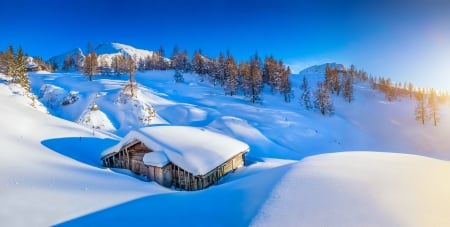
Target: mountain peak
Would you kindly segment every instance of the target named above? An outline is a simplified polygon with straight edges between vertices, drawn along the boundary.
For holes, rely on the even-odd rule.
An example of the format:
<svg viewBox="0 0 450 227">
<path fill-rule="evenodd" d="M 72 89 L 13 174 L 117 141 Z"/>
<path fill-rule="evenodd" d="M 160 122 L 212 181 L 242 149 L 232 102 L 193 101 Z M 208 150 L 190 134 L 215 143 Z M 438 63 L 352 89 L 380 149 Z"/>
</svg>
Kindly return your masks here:
<svg viewBox="0 0 450 227">
<path fill-rule="evenodd" d="M 343 64 L 339 64 L 334 62 L 332 63 L 326 63 L 319 65 L 315 65 L 302 70 L 302 71 L 299 72 L 299 74 L 325 74 L 326 69 L 327 65 L 331 68 L 336 69 L 340 71 L 345 70 L 345 66 Z"/>
</svg>

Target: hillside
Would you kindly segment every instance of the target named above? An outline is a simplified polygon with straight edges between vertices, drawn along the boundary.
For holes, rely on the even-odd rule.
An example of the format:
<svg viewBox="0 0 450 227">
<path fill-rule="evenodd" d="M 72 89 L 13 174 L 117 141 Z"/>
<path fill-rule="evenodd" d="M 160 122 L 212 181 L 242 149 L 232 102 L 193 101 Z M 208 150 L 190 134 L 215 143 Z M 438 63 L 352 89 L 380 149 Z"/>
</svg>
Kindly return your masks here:
<svg viewBox="0 0 450 227">
<path fill-rule="evenodd" d="M 183 74 L 185 83 L 175 83 L 173 79 L 174 71 L 142 71 L 135 74 L 139 86 L 138 99 L 124 99 L 123 88 L 128 79 L 126 75 L 118 76 L 98 76 L 90 83 L 85 76 L 75 73 L 30 73 L 33 91 L 53 116 L 39 112 L 29 106 L 29 100 L 11 89 L 10 85 L 0 82 L 0 99 L 3 104 L 0 124 L 4 129 L 0 134 L 5 140 L 0 146 L 0 164 L 4 170 L 0 176 L 2 203 L 0 210 L 0 225 L 27 226 L 31 223 L 40 226 L 57 225 L 98 225 L 115 226 L 137 223 L 147 220 L 156 225 L 247 226 L 277 225 L 295 226 L 299 223 L 308 226 L 336 225 L 341 226 L 379 225 L 388 226 L 448 226 L 449 186 L 446 182 L 449 177 L 450 146 L 446 137 L 450 132 L 450 107 L 442 107 L 442 121 L 439 127 L 423 126 L 415 121 L 413 113 L 415 101 L 404 98 L 389 103 L 380 92 L 371 89 L 368 83 L 355 84 L 355 101 L 349 104 L 340 97 L 333 97 L 336 110 L 335 116 L 325 117 L 316 112 L 304 110 L 294 99 L 292 103 L 284 103 L 280 96 L 265 92 L 261 104 L 252 104 L 241 96 L 225 96 L 223 89 L 200 81 L 197 74 Z M 126 171 L 105 169 L 99 163 L 101 151 L 114 144 L 130 130 L 150 124 L 186 125 L 204 127 L 239 139 L 251 145 L 246 167 L 226 176 L 219 184 L 202 191 L 184 192 L 164 188 L 152 182 L 144 182 Z M 311 85 L 324 77 L 320 70 L 310 70 L 291 77 L 295 95 L 303 77 L 307 77 Z M 146 123 L 142 121 L 145 105 L 150 105 L 156 114 Z M 88 115 L 98 123 L 84 125 Z M 169 215 L 178 218 L 160 219 Z M 199 225 L 198 216 L 204 217 Z"/>
</svg>

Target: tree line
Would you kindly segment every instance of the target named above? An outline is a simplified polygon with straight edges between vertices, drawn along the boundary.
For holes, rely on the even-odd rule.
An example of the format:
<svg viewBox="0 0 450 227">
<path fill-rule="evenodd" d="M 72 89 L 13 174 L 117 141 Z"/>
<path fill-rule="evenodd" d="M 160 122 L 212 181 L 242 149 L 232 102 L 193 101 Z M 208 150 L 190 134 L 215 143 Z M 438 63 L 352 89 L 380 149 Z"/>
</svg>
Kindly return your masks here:
<svg viewBox="0 0 450 227">
<path fill-rule="evenodd" d="M 376 78 L 371 76 L 368 78 L 372 88 L 380 91 L 385 94 L 386 99 L 389 101 L 393 101 L 401 97 L 405 97 L 411 99 L 416 99 L 416 106 L 414 112 L 415 119 L 419 122 L 424 125 L 429 119 L 435 127 L 440 123 L 441 117 L 440 110 L 440 106 L 450 101 L 448 91 L 444 92 L 439 92 L 432 88 L 431 89 L 427 89 L 414 86 L 411 82 L 406 82 L 402 83 L 398 82 L 394 82 L 388 78 L 380 77 Z"/>
<path fill-rule="evenodd" d="M 226 54 L 220 53 L 217 57 L 210 58 L 203 54 L 201 49 L 194 52 L 192 59 L 190 59 L 187 50 L 181 51 L 176 45 L 169 59 L 165 57 L 163 47 L 161 47 L 153 54 L 148 56 L 144 59 L 124 54 L 115 55 L 110 63 L 98 57 L 92 47 L 82 61 L 81 54 L 77 53 L 75 58 L 70 53 L 66 56 L 61 69 L 64 71 L 73 70 L 77 70 L 82 72 L 88 76 L 91 81 L 96 74 L 113 75 L 120 75 L 126 73 L 130 75 L 130 82 L 135 80 L 132 76 L 135 70 L 143 71 L 148 70 L 175 70 L 174 81 L 179 82 L 184 80 L 181 73 L 193 72 L 198 74 L 201 82 L 207 80 L 215 86 L 223 87 L 226 95 L 234 96 L 232 95 L 242 94 L 246 97 L 253 103 L 262 101 L 262 93 L 264 86 L 268 86 L 273 93 L 278 93 L 282 95 L 285 102 L 290 102 L 293 95 L 289 77 L 291 73 L 289 67 L 286 67 L 282 60 L 278 60 L 271 56 L 265 57 L 263 61 L 256 52 L 249 60 L 238 62 L 233 55 L 228 52 Z"/>
<path fill-rule="evenodd" d="M 300 87 L 300 96 L 299 103 L 307 110 L 317 110 L 323 115 L 334 115 L 334 106 L 330 95 L 341 96 L 345 99 L 344 100 L 350 103 L 354 100 L 354 84 L 357 82 L 364 82 L 368 80 L 368 77 L 366 72 L 362 70 L 357 70 L 355 66 L 351 65 L 348 69 L 340 69 L 334 68 L 327 64 L 326 66 L 323 80 L 319 80 L 316 85 L 316 89 L 312 90 L 306 77 L 303 77 Z"/>
</svg>

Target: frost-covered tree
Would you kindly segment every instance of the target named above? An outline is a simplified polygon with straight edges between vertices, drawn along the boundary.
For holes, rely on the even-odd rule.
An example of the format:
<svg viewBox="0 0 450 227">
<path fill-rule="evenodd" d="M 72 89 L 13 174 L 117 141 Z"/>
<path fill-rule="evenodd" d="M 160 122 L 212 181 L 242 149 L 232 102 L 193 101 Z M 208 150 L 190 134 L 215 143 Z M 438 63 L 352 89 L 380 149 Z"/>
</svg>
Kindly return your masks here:
<svg viewBox="0 0 450 227">
<path fill-rule="evenodd" d="M 307 80 L 305 76 L 303 76 L 302 84 L 300 86 L 300 90 L 301 94 L 299 102 L 300 102 L 300 104 L 304 106 L 307 111 L 313 107 L 311 101 L 311 91 Z"/>
<path fill-rule="evenodd" d="M 425 102 L 425 94 L 424 90 L 420 89 L 418 90 L 416 94 L 416 100 L 417 102 L 415 110 L 415 119 L 419 121 L 423 124 L 425 124 L 426 116 L 427 112 Z"/>
<path fill-rule="evenodd" d="M 318 110 L 319 110 L 322 115 L 326 115 L 327 114 L 331 115 L 334 113 L 334 109 L 332 101 L 330 97 L 329 92 L 326 86 L 322 82 L 318 82 L 317 85 L 317 90 L 315 91 L 314 98 L 314 107 Z"/>
<path fill-rule="evenodd" d="M 428 100 L 427 104 L 428 110 L 427 118 L 433 121 L 434 126 L 438 126 L 437 125 L 440 121 L 440 115 L 439 106 L 437 98 L 437 94 L 435 90 L 434 89 L 430 89 L 432 90 L 429 93 Z"/>
</svg>

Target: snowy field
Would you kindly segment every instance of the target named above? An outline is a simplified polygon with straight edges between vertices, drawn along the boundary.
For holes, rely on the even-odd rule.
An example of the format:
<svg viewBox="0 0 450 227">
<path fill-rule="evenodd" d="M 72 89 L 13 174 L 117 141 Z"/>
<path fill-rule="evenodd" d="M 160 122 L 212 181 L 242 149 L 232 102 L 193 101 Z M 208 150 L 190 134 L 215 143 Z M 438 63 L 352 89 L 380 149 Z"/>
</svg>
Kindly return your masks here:
<svg viewBox="0 0 450 227">
<path fill-rule="evenodd" d="M 31 100 L 21 95 L 21 90 L 2 82 L 0 86 L 1 113 L 0 176 L 0 226 L 118 226 L 142 223 L 171 226 L 329 226 L 450 226 L 450 141 L 450 107 L 442 107 L 442 121 L 438 127 L 419 124 L 414 118 L 415 101 L 405 97 L 388 103 L 384 95 L 371 89 L 368 83 L 355 84 L 355 101 L 348 105 L 341 97 L 334 97 L 336 113 L 333 117 L 325 117 L 316 112 L 304 110 L 298 103 L 299 87 L 303 75 L 291 76 L 295 96 L 292 103 L 283 103 L 283 97 L 266 92 L 260 104 L 251 104 L 241 96 L 224 96 L 223 89 L 200 81 L 197 74 L 184 74 L 185 83 L 173 83 L 173 71 L 137 72 L 136 80 L 140 85 L 137 99 L 124 99 L 121 93 L 128 78 L 124 76 L 98 76 L 91 83 L 82 75 L 75 73 L 31 73 L 32 91 L 50 114 L 41 107 L 40 111 L 30 107 Z M 247 165 L 224 178 L 221 183 L 200 191 L 186 192 L 167 189 L 153 182 L 146 182 L 123 170 L 102 168 L 100 161 L 100 154 L 130 131 L 149 124 L 184 125 L 202 127 L 240 139 L 250 145 Z M 324 75 L 313 71 L 304 72 L 312 85 Z M 66 106 L 60 104 L 68 99 Z"/>
</svg>

